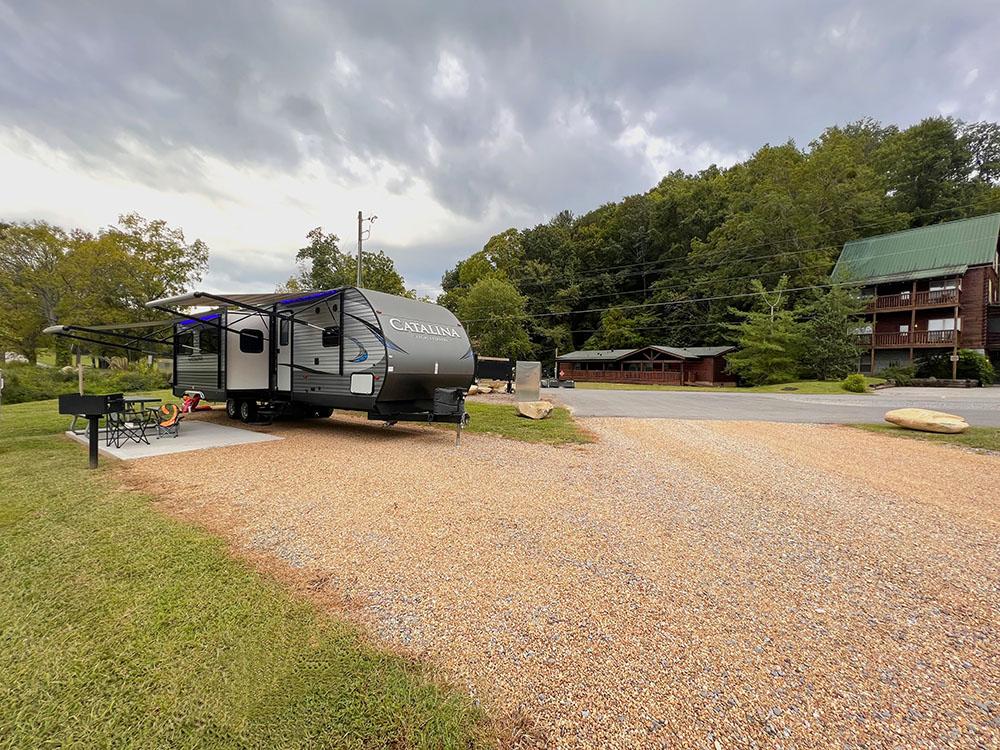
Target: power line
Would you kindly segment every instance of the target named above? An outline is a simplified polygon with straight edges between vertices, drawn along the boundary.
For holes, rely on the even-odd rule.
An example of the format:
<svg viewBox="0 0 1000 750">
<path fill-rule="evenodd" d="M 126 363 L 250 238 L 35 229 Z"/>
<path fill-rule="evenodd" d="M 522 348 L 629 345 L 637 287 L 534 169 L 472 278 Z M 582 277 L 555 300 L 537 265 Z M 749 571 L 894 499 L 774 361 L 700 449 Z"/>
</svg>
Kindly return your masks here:
<svg viewBox="0 0 1000 750">
<path fill-rule="evenodd" d="M 660 259 L 632 264 L 590 267 L 580 274 L 562 274 L 546 279 L 536 276 L 522 277 L 513 283 L 520 288 L 535 286 L 545 286 L 566 279 L 586 279 L 598 276 L 604 271 L 668 264 L 675 259 Z M 747 262 L 842 248 L 842 244 L 830 244 L 791 252 L 785 251 L 770 254 L 740 258 L 721 258 L 713 263 L 699 263 L 694 265 L 671 268 L 672 272 L 715 267 L 733 262 Z M 839 233 L 835 229 L 831 231 L 801 238 L 778 240 L 771 242 L 722 248 L 719 252 L 732 253 L 763 247 L 771 247 L 784 243 L 809 241 Z M 951 208 L 928 212 L 909 214 L 910 218 L 923 218 L 953 211 L 987 205 L 997 202 L 995 198 L 984 198 L 979 201 Z M 891 219 L 852 227 L 856 230 L 892 223 Z M 645 269 L 625 276 L 636 276 L 656 269 Z M 472 284 L 458 284 L 450 289 L 467 288 Z M 536 281 L 533 285 L 524 283 L 524 279 Z"/>
<path fill-rule="evenodd" d="M 534 314 L 525 314 L 518 316 L 508 316 L 472 319 L 467 321 L 461 321 L 465 324 L 478 322 L 516 318 L 521 319 L 602 312 L 614 309 L 627 309 L 641 307 L 707 302 L 722 299 L 732 299 L 750 296 L 755 296 L 758 292 L 751 292 L 728 296 L 705 297 L 696 299 L 675 300 L 628 305 L 615 305 L 604 308 L 597 308 L 586 310 L 574 310 Z M 961 242 L 952 242 L 917 249 L 917 248 L 867 256 L 870 259 L 903 255 L 919 251 L 924 252 L 930 249 L 941 249 L 965 244 Z M 800 270 L 811 266 L 804 266 L 797 269 L 785 269 L 758 274 L 729 277 L 726 281 L 752 280 L 779 274 L 785 275 L 789 270 Z M 785 290 L 790 292 L 839 286 L 857 286 L 858 282 L 848 280 L 843 282 L 794 288 Z M 660 287 L 654 291 L 659 292 L 682 288 L 688 289 L 707 283 L 713 283 L 715 279 L 705 279 L 668 287 Z M 610 295 L 588 295 L 589 298 Z M 620 292 L 616 294 L 628 294 L 628 292 Z"/>
<path fill-rule="evenodd" d="M 758 274 L 725 277 L 725 281 L 735 281 L 780 275 L 802 270 L 827 267 L 827 262 L 808 265 L 801 265 L 765 272 Z M 646 291 L 656 293 L 678 289 L 685 289 L 706 284 L 718 283 L 719 279 L 709 278 L 702 279 L 669 286 L 656 286 L 655 284 Z M 638 293 L 640 289 L 631 291 L 615 291 L 598 294 L 586 294 L 587 299 L 595 299 L 604 297 L 620 295 L 624 296 Z M 917 251 L 912 249 L 866 256 L 867 259 L 890 257 Z M 962 242 L 955 242 L 936 245 L 919 249 L 922 253 L 927 250 L 941 249 L 966 244 Z"/>
</svg>

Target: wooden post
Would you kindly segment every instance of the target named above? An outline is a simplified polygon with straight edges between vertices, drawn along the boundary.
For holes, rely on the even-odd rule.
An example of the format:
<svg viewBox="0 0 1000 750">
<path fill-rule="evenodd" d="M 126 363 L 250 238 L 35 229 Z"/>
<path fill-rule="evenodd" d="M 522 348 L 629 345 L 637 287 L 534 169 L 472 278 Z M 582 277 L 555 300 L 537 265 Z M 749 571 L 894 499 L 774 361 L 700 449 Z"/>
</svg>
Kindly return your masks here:
<svg viewBox="0 0 1000 750">
<path fill-rule="evenodd" d="M 959 324 L 959 306 L 956 304 L 954 308 L 953 337 L 952 373 L 952 380 L 957 379 L 958 354 Z"/>
<path fill-rule="evenodd" d="M 84 379 L 83 372 L 82 355 L 80 350 L 77 346 L 76 351 L 76 364 L 78 372 L 78 391 L 79 395 L 83 395 L 84 391 Z"/>
<path fill-rule="evenodd" d="M 910 302 L 911 308 L 911 319 L 909 339 L 911 343 L 915 341 L 916 323 L 916 307 L 915 303 L 916 295 L 916 282 L 914 279 L 912 286 Z M 909 350 L 909 357 L 910 365 L 912 366 L 914 362 L 914 349 L 912 344 Z"/>
<path fill-rule="evenodd" d="M 870 369 L 869 376 L 875 376 L 875 363 L 876 359 L 875 355 L 876 335 L 877 309 L 877 300 L 878 298 L 877 285 L 875 285 L 874 290 L 872 314 L 873 314 L 871 326 L 870 343 Z"/>
</svg>

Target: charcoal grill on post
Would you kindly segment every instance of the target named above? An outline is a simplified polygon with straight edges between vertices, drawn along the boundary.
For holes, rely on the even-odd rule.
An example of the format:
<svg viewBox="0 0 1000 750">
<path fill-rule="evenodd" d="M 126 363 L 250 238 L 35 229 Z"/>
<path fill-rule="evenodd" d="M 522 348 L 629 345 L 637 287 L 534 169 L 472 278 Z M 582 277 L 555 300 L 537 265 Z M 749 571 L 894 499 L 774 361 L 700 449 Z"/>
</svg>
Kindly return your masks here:
<svg viewBox="0 0 1000 750">
<path fill-rule="evenodd" d="M 59 396 L 59 413 L 70 415 L 83 415 L 87 418 L 89 425 L 88 431 L 89 437 L 89 468 L 94 469 L 98 467 L 99 423 L 100 419 L 110 413 L 124 411 L 124 393 L 118 393 L 101 395 L 88 395 L 70 394 Z"/>
</svg>

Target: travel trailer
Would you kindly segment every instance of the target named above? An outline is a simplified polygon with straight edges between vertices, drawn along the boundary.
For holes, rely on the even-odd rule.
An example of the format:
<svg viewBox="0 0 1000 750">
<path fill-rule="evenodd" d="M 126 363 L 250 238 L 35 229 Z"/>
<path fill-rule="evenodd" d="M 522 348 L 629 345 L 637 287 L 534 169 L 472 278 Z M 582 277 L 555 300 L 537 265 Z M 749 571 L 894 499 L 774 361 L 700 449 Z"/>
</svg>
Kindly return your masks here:
<svg viewBox="0 0 1000 750">
<path fill-rule="evenodd" d="M 209 400 L 225 401 L 228 416 L 250 422 L 262 416 L 325 417 L 337 409 L 364 411 L 374 420 L 467 423 L 463 397 L 474 377 L 475 358 L 466 330 L 450 311 L 440 306 L 356 287 L 302 293 L 220 294 L 198 291 L 148 302 L 147 307 L 172 314 L 171 319 L 123 326 L 52 326 L 44 332 L 109 346 L 141 351 L 141 346 L 172 346 L 174 395 L 197 391 Z M 183 314 L 197 308 L 198 314 Z"/>
</svg>

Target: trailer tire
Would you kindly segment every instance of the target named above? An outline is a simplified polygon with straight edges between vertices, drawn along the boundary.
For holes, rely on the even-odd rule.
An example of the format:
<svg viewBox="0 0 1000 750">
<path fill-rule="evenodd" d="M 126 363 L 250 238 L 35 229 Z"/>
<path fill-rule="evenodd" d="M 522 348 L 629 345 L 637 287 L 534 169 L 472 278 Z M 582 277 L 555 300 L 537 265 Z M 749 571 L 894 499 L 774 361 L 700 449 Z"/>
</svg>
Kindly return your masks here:
<svg viewBox="0 0 1000 750">
<path fill-rule="evenodd" d="M 331 417 L 334 411 L 333 407 L 322 407 L 312 410 L 312 416 L 318 418 L 325 419 Z"/>
<path fill-rule="evenodd" d="M 239 402 L 239 417 L 243 422 L 248 423 L 256 421 L 258 408 L 256 402 L 252 400 L 244 400 Z"/>
<path fill-rule="evenodd" d="M 231 419 L 236 419 L 240 418 L 240 401 L 233 398 L 226 399 L 226 415 Z"/>
</svg>

